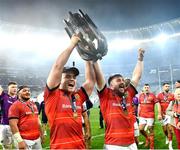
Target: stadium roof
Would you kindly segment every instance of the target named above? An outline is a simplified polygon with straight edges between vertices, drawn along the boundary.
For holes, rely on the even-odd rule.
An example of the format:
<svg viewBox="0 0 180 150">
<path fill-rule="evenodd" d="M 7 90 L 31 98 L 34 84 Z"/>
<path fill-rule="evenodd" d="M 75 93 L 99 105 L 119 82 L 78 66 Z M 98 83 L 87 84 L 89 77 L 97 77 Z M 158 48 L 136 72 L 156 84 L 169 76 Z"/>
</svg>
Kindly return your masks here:
<svg viewBox="0 0 180 150">
<path fill-rule="evenodd" d="M 142 27 L 160 23 L 180 17 L 179 11 L 180 5 L 180 0 L 52 0 L 27 0 L 29 1 L 21 0 L 0 0 L 0 20 L 11 23 L 18 24 L 24 24 L 33 26 L 37 27 L 41 27 L 53 29 L 62 29 L 63 25 L 62 21 L 67 15 L 69 11 L 75 12 L 80 8 L 89 15 L 98 26 L 103 30 L 122 30 Z"/>
</svg>

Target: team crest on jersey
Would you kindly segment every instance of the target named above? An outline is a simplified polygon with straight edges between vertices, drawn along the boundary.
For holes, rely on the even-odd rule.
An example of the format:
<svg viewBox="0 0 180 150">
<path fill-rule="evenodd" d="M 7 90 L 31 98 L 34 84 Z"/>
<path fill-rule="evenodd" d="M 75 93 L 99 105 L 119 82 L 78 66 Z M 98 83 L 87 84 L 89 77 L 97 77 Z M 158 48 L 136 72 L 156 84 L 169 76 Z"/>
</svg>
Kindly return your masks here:
<svg viewBox="0 0 180 150">
<path fill-rule="evenodd" d="M 77 101 L 80 97 L 79 94 L 76 94 L 74 95 L 76 99 Z"/>
</svg>

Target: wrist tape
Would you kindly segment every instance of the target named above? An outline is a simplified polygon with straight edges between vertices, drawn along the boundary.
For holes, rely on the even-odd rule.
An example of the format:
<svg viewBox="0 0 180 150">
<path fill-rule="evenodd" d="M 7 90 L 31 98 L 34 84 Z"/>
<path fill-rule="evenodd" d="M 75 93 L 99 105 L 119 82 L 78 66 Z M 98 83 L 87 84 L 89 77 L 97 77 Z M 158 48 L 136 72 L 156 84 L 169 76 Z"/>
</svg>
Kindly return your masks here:
<svg viewBox="0 0 180 150">
<path fill-rule="evenodd" d="M 18 132 L 13 135 L 15 139 L 18 143 L 22 142 L 23 140 L 19 132 Z"/>
</svg>

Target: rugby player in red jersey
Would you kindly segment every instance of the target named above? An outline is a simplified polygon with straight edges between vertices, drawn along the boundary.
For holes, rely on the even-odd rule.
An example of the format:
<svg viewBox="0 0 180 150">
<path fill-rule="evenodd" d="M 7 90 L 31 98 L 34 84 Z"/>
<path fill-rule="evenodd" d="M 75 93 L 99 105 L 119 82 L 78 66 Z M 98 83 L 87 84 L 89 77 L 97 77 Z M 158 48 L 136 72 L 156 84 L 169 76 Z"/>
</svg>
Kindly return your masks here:
<svg viewBox="0 0 180 150">
<path fill-rule="evenodd" d="M 130 85 L 129 85 L 127 89 L 125 86 L 125 82 L 123 76 L 119 74 L 115 74 L 109 77 L 108 81 L 109 85 L 109 88 L 107 87 L 103 73 L 98 63 L 94 63 L 94 68 L 96 79 L 98 91 L 98 93 L 100 100 L 100 107 L 105 123 L 106 128 L 105 131 L 105 146 L 104 144 L 105 149 L 110 149 L 108 150 L 117 149 L 129 149 L 136 150 L 137 148 L 134 138 L 134 121 L 135 123 L 134 111 L 132 103 L 133 99 L 137 92 L 135 88 L 136 88 L 141 77 L 141 76 L 143 69 L 143 61 L 144 51 L 143 49 L 139 49 L 138 54 L 138 60 L 133 73 Z"/>
<path fill-rule="evenodd" d="M 160 120 L 163 130 L 164 133 L 166 137 L 166 144 L 169 144 L 169 149 L 173 150 L 172 145 L 172 139 L 173 133 L 171 125 L 169 124 L 170 122 L 170 116 L 166 115 L 166 110 L 170 102 L 174 100 L 174 94 L 170 92 L 170 87 L 169 83 L 165 82 L 162 87 L 162 92 L 161 92 L 157 95 L 157 99 L 159 103 L 158 104 L 158 112 L 160 112 L 160 114 L 158 114 L 158 120 Z"/>
<path fill-rule="evenodd" d="M 158 102 L 155 95 L 150 91 L 150 85 L 148 84 L 144 84 L 143 91 L 139 96 L 139 105 L 138 109 L 139 123 L 139 129 L 141 134 L 146 138 L 146 142 L 145 147 L 149 146 L 150 143 L 150 149 L 154 149 L 154 127 L 155 109 L 155 104 Z M 150 133 L 149 132 L 149 136 L 148 134 L 145 130 L 145 128 L 146 124 Z"/>
<path fill-rule="evenodd" d="M 27 86 L 20 86 L 18 90 L 18 100 L 12 104 L 9 110 L 9 115 L 8 115 L 10 127 L 13 134 L 15 141 L 16 139 L 17 147 L 20 149 L 42 149 L 41 143 L 41 139 L 43 139 L 43 133 L 41 130 L 40 119 L 39 121 L 38 114 L 38 110 L 35 103 L 30 100 L 31 93 L 30 92 L 30 88 Z"/>
<path fill-rule="evenodd" d="M 83 135 L 82 130 L 82 106 L 83 102 L 89 98 L 88 96 L 92 93 L 94 86 L 95 82 L 93 68 L 91 62 L 86 62 L 85 71 L 85 81 L 81 87 L 76 90 L 76 78 L 79 74 L 79 70 L 74 67 L 64 67 L 70 56 L 73 50 L 76 46 L 80 39 L 76 34 L 71 37 L 71 41 L 68 47 L 60 54 L 52 67 L 47 80 L 47 85 L 44 92 L 45 110 L 49 122 L 50 130 L 50 149 L 85 149 L 85 144 Z"/>
</svg>

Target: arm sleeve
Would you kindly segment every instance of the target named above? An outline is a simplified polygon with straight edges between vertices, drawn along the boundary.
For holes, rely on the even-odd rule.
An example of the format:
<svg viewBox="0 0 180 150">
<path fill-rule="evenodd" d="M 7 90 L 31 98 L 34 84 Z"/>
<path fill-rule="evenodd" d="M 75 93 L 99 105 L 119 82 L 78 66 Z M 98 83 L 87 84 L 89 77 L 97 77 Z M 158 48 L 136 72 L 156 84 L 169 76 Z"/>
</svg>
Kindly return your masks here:
<svg viewBox="0 0 180 150">
<path fill-rule="evenodd" d="M 8 115 L 9 120 L 12 119 L 19 119 L 20 117 L 20 113 L 21 115 L 20 110 L 17 104 L 18 103 L 13 103 L 15 104 L 12 104 L 9 110 Z"/>
<path fill-rule="evenodd" d="M 86 92 L 86 91 L 82 86 L 81 88 L 77 90 L 78 91 L 74 93 L 74 94 L 76 98 L 79 97 L 80 95 L 81 104 L 83 104 L 87 99 L 88 101 L 89 97 Z M 76 96 L 77 96 L 78 97 L 76 97 Z"/>
<path fill-rule="evenodd" d="M 106 84 L 103 89 L 100 91 L 97 90 L 100 101 L 102 101 L 104 99 L 104 95 L 108 96 L 108 89 Z"/>
<path fill-rule="evenodd" d="M 53 100 L 54 98 L 52 97 L 56 96 L 57 88 L 58 90 L 59 85 L 56 87 L 52 89 L 48 89 L 50 88 L 46 85 L 44 92 L 44 102 L 46 103 L 49 99 Z"/>
</svg>

